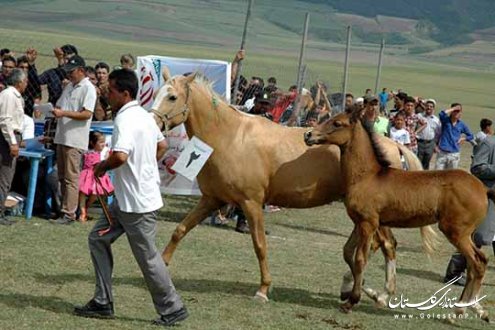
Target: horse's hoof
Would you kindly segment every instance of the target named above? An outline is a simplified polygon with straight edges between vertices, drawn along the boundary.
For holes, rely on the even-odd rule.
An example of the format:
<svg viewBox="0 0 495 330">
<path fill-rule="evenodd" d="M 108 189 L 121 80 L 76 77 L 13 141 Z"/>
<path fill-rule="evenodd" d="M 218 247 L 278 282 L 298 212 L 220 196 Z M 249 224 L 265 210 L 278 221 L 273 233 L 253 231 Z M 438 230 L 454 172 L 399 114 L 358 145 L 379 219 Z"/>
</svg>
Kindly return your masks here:
<svg viewBox="0 0 495 330">
<path fill-rule="evenodd" d="M 375 307 L 379 308 L 383 308 L 387 307 L 387 302 L 380 298 L 377 298 L 375 302 Z"/>
<path fill-rule="evenodd" d="M 353 306 L 350 302 L 346 302 L 344 303 L 340 306 L 340 310 L 345 313 L 347 314 L 352 312 L 352 308 Z"/>
<path fill-rule="evenodd" d="M 345 301 L 348 300 L 351 294 L 351 291 L 347 291 L 349 292 L 341 292 L 340 295 L 340 299 L 341 301 Z"/>
<path fill-rule="evenodd" d="M 257 291 L 254 297 L 252 298 L 256 301 L 263 303 L 267 303 L 269 300 L 266 294 L 262 293 L 261 291 Z"/>
</svg>

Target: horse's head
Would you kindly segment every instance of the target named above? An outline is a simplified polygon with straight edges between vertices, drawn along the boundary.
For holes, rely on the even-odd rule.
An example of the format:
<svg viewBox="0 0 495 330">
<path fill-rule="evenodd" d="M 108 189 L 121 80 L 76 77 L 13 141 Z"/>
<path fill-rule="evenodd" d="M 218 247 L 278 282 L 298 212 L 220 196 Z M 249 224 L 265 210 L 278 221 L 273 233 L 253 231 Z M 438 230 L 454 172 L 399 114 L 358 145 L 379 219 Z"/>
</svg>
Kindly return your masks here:
<svg viewBox="0 0 495 330">
<path fill-rule="evenodd" d="M 341 146 L 346 144 L 351 139 L 352 133 L 352 128 L 354 125 L 354 121 L 350 115 L 346 113 L 341 113 L 320 124 L 311 130 L 307 131 L 304 135 L 305 143 L 309 146 L 317 144 L 335 144 Z"/>
<path fill-rule="evenodd" d="M 190 97 L 190 83 L 194 81 L 195 78 L 195 74 L 190 74 L 186 76 L 176 76 L 172 78 L 167 68 L 164 68 L 163 73 L 165 84 L 159 89 L 152 107 L 152 111 L 154 114 L 156 123 L 164 133 L 186 121 L 190 111 L 188 105 Z"/>
</svg>

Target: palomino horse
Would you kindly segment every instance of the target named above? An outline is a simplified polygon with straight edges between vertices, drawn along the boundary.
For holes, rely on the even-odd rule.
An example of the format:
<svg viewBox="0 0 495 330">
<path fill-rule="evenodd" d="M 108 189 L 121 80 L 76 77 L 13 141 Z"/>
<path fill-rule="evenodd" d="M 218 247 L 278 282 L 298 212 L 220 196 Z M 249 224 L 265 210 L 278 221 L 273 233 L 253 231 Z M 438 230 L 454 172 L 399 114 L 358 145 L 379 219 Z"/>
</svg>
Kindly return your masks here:
<svg viewBox="0 0 495 330">
<path fill-rule="evenodd" d="M 164 70 L 165 85 L 158 91 L 152 108 L 157 122 L 165 131 L 184 122 L 189 137 L 195 136 L 213 148 L 213 152 L 197 177 L 202 196 L 199 202 L 195 207 L 176 228 L 162 255 L 166 263 L 169 263 L 178 244 L 187 233 L 211 213 L 228 203 L 240 206 L 247 217 L 253 243 L 261 272 L 261 284 L 256 296 L 266 301 L 269 287 L 272 282 L 267 263 L 267 246 L 264 227 L 263 210 L 264 203 L 293 208 L 310 208 L 342 199 L 344 187 L 341 178 L 339 149 L 335 146 L 308 147 L 301 136 L 307 129 L 283 127 L 261 117 L 246 114 L 236 110 L 220 99 L 203 80 L 192 75 L 170 78 L 168 70 Z M 383 251 L 387 251 L 386 260 L 395 258 L 395 246 L 388 238 L 392 237 L 390 230 L 382 229 L 378 238 Z M 383 143 L 396 167 L 401 168 L 399 148 L 391 140 L 383 138 Z M 402 151 L 408 160 L 412 168 L 421 169 L 421 164 L 411 152 L 402 147 Z M 421 235 L 428 235 L 430 227 L 425 227 Z"/>
<path fill-rule="evenodd" d="M 488 314 L 478 302 L 478 296 L 486 268 L 487 260 L 483 252 L 475 246 L 471 238 L 475 229 L 483 220 L 487 212 L 489 198 L 495 201 L 495 191 L 487 189 L 480 180 L 462 170 L 436 171 L 405 171 L 391 168 L 381 152 L 373 133 L 364 128 L 356 114 L 340 114 L 304 134 L 307 145 L 322 144 L 335 144 L 341 149 L 342 157 L 341 162 L 344 185 L 346 193 L 345 202 L 348 214 L 354 222 L 354 229 L 344 248 L 344 257 L 353 274 L 354 284 L 350 297 L 342 306 L 343 311 L 349 312 L 360 299 L 363 273 L 367 260 L 372 236 L 379 226 L 384 226 L 408 228 L 429 225 L 438 222 L 440 229 L 451 243 L 466 257 L 468 265 L 467 274 L 467 281 L 459 303 L 466 305 L 456 306 L 456 313 L 464 313 L 467 305 L 471 308 L 483 319 L 488 321 Z"/>
</svg>

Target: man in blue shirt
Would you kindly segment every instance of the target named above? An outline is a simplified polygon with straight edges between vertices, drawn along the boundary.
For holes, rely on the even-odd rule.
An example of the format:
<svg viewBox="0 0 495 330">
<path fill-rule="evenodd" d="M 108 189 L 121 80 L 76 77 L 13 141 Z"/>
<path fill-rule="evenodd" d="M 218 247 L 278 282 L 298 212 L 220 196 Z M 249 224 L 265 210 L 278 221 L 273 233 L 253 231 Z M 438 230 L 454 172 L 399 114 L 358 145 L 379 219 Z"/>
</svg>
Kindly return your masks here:
<svg viewBox="0 0 495 330">
<path fill-rule="evenodd" d="M 457 103 L 452 104 L 450 109 L 444 110 L 439 113 L 439 117 L 442 129 L 436 150 L 437 154 L 435 169 L 439 170 L 444 169 L 450 169 L 457 168 L 460 160 L 460 146 L 462 142 L 466 141 L 474 143 L 474 137 L 469 128 L 464 122 L 460 120 L 462 112 L 462 104 Z"/>
</svg>

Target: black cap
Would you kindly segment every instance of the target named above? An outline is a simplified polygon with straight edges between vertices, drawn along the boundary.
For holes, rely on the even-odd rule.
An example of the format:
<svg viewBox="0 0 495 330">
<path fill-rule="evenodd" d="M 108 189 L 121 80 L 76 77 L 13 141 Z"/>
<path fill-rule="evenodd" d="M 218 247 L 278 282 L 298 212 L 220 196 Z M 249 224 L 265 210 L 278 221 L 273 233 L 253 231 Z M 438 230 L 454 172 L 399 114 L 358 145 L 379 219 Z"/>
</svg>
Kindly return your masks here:
<svg viewBox="0 0 495 330">
<path fill-rule="evenodd" d="M 85 62 L 83 58 L 77 55 L 75 55 L 69 59 L 68 62 L 61 68 L 67 73 L 68 73 L 77 68 L 86 66 Z"/>
<path fill-rule="evenodd" d="M 269 97 L 267 93 L 261 93 L 257 95 L 255 99 L 255 103 L 259 103 L 272 104 L 272 100 Z"/>
<path fill-rule="evenodd" d="M 61 48 L 65 56 L 66 55 L 74 54 L 78 55 L 78 53 L 77 49 L 74 45 L 66 44 L 67 45 L 63 45 Z"/>
</svg>

